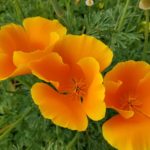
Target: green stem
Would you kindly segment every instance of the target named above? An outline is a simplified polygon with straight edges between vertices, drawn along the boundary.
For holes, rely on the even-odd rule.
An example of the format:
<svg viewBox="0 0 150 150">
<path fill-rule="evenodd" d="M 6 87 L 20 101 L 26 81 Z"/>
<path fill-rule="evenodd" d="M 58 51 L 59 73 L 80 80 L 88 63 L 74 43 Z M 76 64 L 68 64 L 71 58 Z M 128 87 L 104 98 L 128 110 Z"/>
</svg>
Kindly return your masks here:
<svg viewBox="0 0 150 150">
<path fill-rule="evenodd" d="M 124 21 L 125 16 L 129 5 L 130 0 L 126 0 L 126 3 L 121 16 L 118 22 L 118 23 L 115 28 L 117 31 L 120 31 L 123 23 Z"/>
<path fill-rule="evenodd" d="M 73 16 L 73 12 L 70 7 L 71 5 L 71 1 L 70 0 L 66 0 L 66 24 L 68 28 L 69 31 L 70 29 L 71 33 L 73 28 L 74 30 L 73 25 L 74 25 L 73 22 L 73 18 L 74 20 Z M 70 23 L 70 22 L 72 22 L 72 27 Z"/>
<path fill-rule="evenodd" d="M 56 126 L 56 134 L 58 139 L 59 139 L 60 131 L 60 130 L 59 126 Z"/>
<path fill-rule="evenodd" d="M 27 108 L 27 112 L 26 110 L 21 117 L 13 123 L 11 124 L 6 127 L 3 128 L 6 129 L 2 131 L 4 131 L 0 136 L 0 140 L 2 140 L 5 136 L 11 132 L 11 130 L 15 128 L 24 118 L 31 110 L 31 108 L 29 108 L 28 110 Z"/>
<path fill-rule="evenodd" d="M 55 0 L 50 0 L 52 6 L 56 14 L 59 18 L 63 18 L 63 12 L 60 7 L 57 1 Z"/>
<path fill-rule="evenodd" d="M 79 137 L 80 133 L 78 132 L 77 132 L 71 141 L 67 144 L 66 149 L 67 150 L 71 150 L 73 146 L 74 146 L 76 142 Z"/>
<path fill-rule="evenodd" d="M 19 0 L 15 0 L 13 1 L 14 3 L 14 7 L 16 11 L 17 16 L 20 23 L 21 23 L 24 18 L 24 14 L 22 8 L 21 8 Z"/>
<path fill-rule="evenodd" d="M 143 59 L 145 59 L 146 55 L 146 54 L 148 51 L 148 47 L 149 33 L 149 10 L 145 10 L 146 23 L 145 28 L 145 39 L 143 53 Z"/>
</svg>

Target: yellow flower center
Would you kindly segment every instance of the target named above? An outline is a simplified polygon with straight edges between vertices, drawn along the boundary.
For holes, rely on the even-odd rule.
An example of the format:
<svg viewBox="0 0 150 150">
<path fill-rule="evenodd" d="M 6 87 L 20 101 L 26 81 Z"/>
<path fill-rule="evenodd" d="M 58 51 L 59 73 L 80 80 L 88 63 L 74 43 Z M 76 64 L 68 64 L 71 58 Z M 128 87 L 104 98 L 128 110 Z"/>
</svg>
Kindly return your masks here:
<svg viewBox="0 0 150 150">
<path fill-rule="evenodd" d="M 86 92 L 86 88 L 87 89 L 85 81 L 82 79 L 78 80 L 74 79 L 72 79 L 73 83 L 73 87 L 71 91 L 72 91 L 72 94 L 77 96 L 81 98 L 81 97 L 85 96 Z"/>
<path fill-rule="evenodd" d="M 132 95 L 133 96 L 129 95 L 123 100 L 125 100 L 122 106 L 121 105 L 121 109 L 126 110 L 131 110 L 135 112 L 139 113 L 150 119 L 150 116 L 144 112 L 140 109 L 142 105 L 142 102 L 136 98 L 136 97 Z"/>
<path fill-rule="evenodd" d="M 132 95 L 127 95 L 129 96 L 125 96 L 123 100 L 124 101 L 122 107 L 121 105 L 121 109 L 128 110 L 136 110 L 138 107 L 139 109 L 142 104 L 142 102 L 138 100 Z"/>
</svg>

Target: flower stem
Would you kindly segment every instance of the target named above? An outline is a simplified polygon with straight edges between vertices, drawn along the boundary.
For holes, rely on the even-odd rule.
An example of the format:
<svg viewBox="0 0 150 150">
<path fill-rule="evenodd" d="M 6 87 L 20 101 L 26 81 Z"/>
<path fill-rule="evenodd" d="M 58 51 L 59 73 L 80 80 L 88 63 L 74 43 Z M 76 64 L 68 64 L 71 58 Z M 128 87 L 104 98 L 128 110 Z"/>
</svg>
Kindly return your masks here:
<svg viewBox="0 0 150 150">
<path fill-rule="evenodd" d="M 58 3 L 56 0 L 50 0 L 52 6 L 56 14 L 59 18 L 63 18 L 64 13 L 63 12 Z"/>
<path fill-rule="evenodd" d="M 146 23 L 145 28 L 145 39 L 143 53 L 143 58 L 144 60 L 148 51 L 148 47 L 149 33 L 149 10 L 145 10 Z"/>
<path fill-rule="evenodd" d="M 14 6 L 18 19 L 19 22 L 21 23 L 24 17 L 24 14 L 22 8 L 21 8 L 19 0 L 14 0 L 13 3 L 14 1 Z"/>
<path fill-rule="evenodd" d="M 77 132 L 71 141 L 67 144 L 66 149 L 67 150 L 71 150 L 73 146 L 74 146 L 76 142 L 79 137 L 80 133 L 78 132 Z"/>
<path fill-rule="evenodd" d="M 130 0 L 126 0 L 126 3 L 121 16 L 119 20 L 117 25 L 116 26 L 117 29 L 115 30 L 120 31 L 125 17 L 127 10 L 127 9 L 129 5 Z"/>
</svg>

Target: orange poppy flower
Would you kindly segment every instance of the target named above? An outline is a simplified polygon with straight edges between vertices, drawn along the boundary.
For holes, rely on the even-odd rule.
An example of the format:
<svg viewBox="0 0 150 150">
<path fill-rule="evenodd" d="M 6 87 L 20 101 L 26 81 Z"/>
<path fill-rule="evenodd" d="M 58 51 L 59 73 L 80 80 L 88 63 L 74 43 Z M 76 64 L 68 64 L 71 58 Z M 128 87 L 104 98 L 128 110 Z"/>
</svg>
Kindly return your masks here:
<svg viewBox="0 0 150 150">
<path fill-rule="evenodd" d="M 82 34 L 84 35 L 67 35 L 55 45 L 54 50 L 55 52 L 59 53 L 62 57 L 65 63 L 71 65 L 77 62 L 82 58 L 87 57 L 94 57 L 98 62 L 100 66 L 100 71 L 102 71 L 107 67 L 109 66 L 112 60 L 113 56 L 113 54 L 109 47 L 102 42 L 91 36 L 86 35 Z"/>
<path fill-rule="evenodd" d="M 52 46 L 61 38 L 66 34 L 66 28 L 61 25 L 57 20 L 53 20 L 53 21 L 40 17 L 32 17 L 34 18 L 30 18 L 24 19 L 23 23 L 23 27 L 19 25 L 13 24 L 9 24 L 1 27 L 0 32 L 0 80 L 3 80 L 9 77 L 30 73 L 30 71 L 27 66 L 28 66 L 29 62 L 37 59 L 43 55 L 45 55 L 45 53 L 46 49 L 47 49 L 51 50 Z"/>
<path fill-rule="evenodd" d="M 149 92 L 150 86 L 150 65 L 145 62 L 141 61 L 128 61 L 126 62 L 122 62 L 115 66 L 111 71 L 107 73 L 104 79 L 104 83 L 106 90 L 105 102 L 108 108 L 112 108 L 116 110 L 119 114 L 116 115 L 104 123 L 103 128 L 103 134 L 105 138 L 111 145 L 120 150 L 149 150 L 150 146 L 150 100 L 150 96 Z"/>
<path fill-rule="evenodd" d="M 105 91 L 102 83 L 103 81 L 101 74 L 99 73 L 101 65 L 103 69 L 109 64 L 112 58 L 112 52 L 105 45 L 94 38 L 85 35 L 79 36 L 68 35 L 54 48 L 54 52 L 48 55 L 37 61 L 30 64 L 31 69 L 33 74 L 42 79 L 53 84 L 57 90 L 52 89 L 51 87 L 44 83 L 37 83 L 32 87 L 31 92 L 34 102 L 38 105 L 40 110 L 42 114 L 45 118 L 50 119 L 56 124 L 60 126 L 68 128 L 74 130 L 82 131 L 86 129 L 88 124 L 87 116 L 93 120 L 99 120 L 103 118 L 105 114 L 104 92 Z M 110 56 L 109 61 L 106 55 Z M 99 61 L 95 60 L 98 59 Z"/>
</svg>

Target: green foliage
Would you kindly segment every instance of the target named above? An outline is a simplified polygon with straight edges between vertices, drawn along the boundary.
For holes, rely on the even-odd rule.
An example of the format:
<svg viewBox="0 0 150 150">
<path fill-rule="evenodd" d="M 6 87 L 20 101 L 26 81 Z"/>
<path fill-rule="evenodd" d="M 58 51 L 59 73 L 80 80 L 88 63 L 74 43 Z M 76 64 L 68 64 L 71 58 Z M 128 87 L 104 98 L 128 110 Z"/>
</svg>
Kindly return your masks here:
<svg viewBox="0 0 150 150">
<path fill-rule="evenodd" d="M 140 26 L 144 18 L 142 10 L 139 10 L 137 1 L 134 0 L 130 3 L 121 25 L 118 29 L 119 21 L 122 16 L 122 11 L 125 5 L 125 0 L 119 0 L 114 1 L 110 0 L 95 0 L 95 4 L 90 8 L 86 6 L 84 0 L 77 4 L 72 0 L 57 0 L 57 7 L 51 4 L 52 0 L 0 0 L 0 26 L 12 22 L 19 23 L 21 24 L 23 18 L 34 16 L 41 16 L 52 19 L 56 18 L 67 27 L 68 33 L 79 34 L 88 34 L 100 39 L 110 46 L 114 53 L 114 57 L 112 65 L 108 69 L 112 68 L 117 62 L 131 59 L 138 60 L 142 60 L 142 53 L 144 45 L 144 35 L 140 31 Z M 30 89 L 33 84 L 39 80 L 35 76 L 28 75 L 0 82 L 0 150 L 64 150 L 72 144 L 70 149 L 75 150 L 114 150 L 104 139 L 102 135 L 101 127 L 104 121 L 115 113 L 108 109 L 105 119 L 99 122 L 92 122 L 91 120 L 87 131 L 80 133 L 76 135 L 76 132 L 57 127 L 49 120 L 44 119 L 41 115 L 38 108 L 33 102 L 30 93 Z M 104 4 L 104 8 L 99 8 L 100 3 Z M 149 61 L 149 52 L 145 60 Z"/>
</svg>

